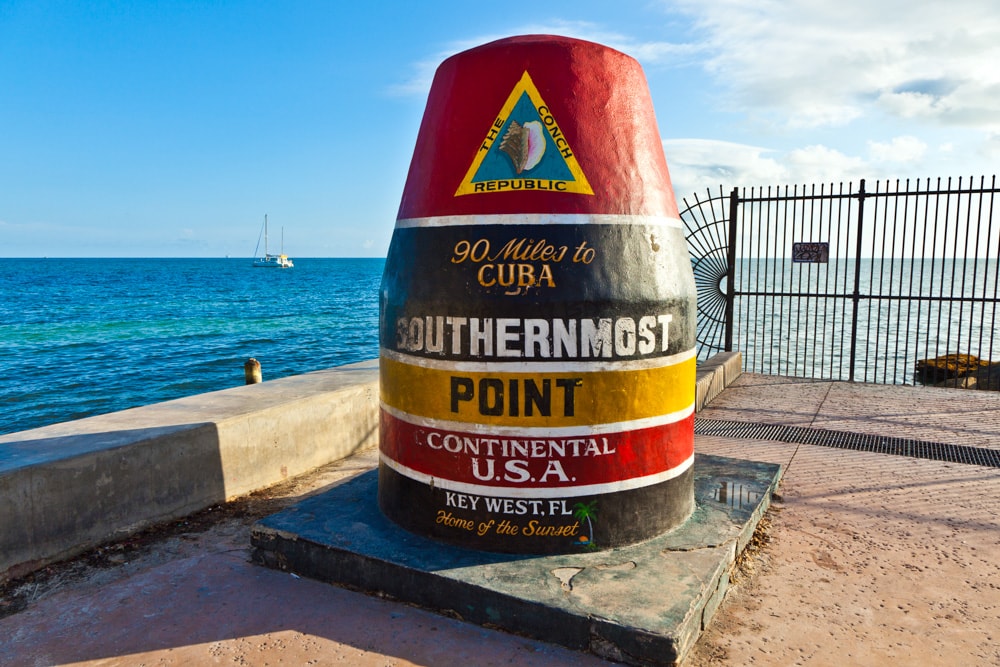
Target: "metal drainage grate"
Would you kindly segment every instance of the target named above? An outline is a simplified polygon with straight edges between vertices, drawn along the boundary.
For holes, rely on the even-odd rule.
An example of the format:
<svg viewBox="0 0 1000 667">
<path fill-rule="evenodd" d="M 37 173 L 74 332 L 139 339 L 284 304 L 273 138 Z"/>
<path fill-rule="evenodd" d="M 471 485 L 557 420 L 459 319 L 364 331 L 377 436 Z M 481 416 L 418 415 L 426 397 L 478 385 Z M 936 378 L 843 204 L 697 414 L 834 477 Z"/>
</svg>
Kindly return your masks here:
<svg viewBox="0 0 1000 667">
<path fill-rule="evenodd" d="M 1000 451 L 991 449 L 916 440 L 912 439 L 813 428 L 696 418 L 694 432 L 700 435 L 745 438 L 822 446 L 927 459 L 940 461 L 1000 468 Z"/>
</svg>

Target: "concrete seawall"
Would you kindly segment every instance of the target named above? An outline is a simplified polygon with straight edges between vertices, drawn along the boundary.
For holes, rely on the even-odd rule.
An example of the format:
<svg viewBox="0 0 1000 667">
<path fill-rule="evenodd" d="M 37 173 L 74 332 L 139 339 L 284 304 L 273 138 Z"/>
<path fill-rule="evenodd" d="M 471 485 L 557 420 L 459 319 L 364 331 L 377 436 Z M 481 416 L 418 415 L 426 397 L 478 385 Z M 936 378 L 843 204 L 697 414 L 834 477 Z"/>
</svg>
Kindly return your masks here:
<svg viewBox="0 0 1000 667">
<path fill-rule="evenodd" d="M 340 367 L 181 399 L 0 436 L 0 581 L 16 577 L 158 522 L 179 518 L 226 500 L 262 489 L 377 444 L 379 395 L 377 359 Z M 699 410 L 740 375 L 740 353 L 721 353 L 698 367 L 695 409 Z"/>
<path fill-rule="evenodd" d="M 232 498 L 267 487 L 377 443 L 378 419 L 378 364 L 375 360 L 171 401 L 0 436 L 0 581 L 21 575 L 149 525 L 181 517 Z"/>
</svg>

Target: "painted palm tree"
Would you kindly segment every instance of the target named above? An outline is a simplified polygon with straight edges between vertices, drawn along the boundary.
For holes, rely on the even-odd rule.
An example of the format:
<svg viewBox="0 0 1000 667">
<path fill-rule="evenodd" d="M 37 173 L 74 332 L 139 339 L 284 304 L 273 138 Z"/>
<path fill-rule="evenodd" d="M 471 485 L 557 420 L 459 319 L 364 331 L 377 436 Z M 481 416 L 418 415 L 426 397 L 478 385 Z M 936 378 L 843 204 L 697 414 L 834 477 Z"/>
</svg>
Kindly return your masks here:
<svg viewBox="0 0 1000 667">
<path fill-rule="evenodd" d="M 589 533 L 589 539 L 588 546 L 594 548 L 593 533 L 593 527 L 592 518 L 596 516 L 597 512 L 596 508 L 597 504 L 596 500 L 586 503 L 578 503 L 574 504 L 573 517 L 580 521 L 586 520 L 588 525 Z"/>
</svg>

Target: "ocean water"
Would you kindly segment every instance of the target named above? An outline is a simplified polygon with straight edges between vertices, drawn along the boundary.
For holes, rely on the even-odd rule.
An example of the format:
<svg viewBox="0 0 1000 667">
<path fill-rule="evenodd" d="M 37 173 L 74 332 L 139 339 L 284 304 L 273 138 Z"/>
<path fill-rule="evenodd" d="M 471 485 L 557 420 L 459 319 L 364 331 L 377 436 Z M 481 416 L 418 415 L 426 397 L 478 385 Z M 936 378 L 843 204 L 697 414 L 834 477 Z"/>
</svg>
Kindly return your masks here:
<svg viewBox="0 0 1000 667">
<path fill-rule="evenodd" d="M 0 263 L 0 434 L 8 433 L 245 384 L 242 364 L 252 356 L 261 362 L 265 381 L 378 357 L 378 291 L 384 259 L 295 259 L 295 269 L 255 269 L 248 258 L 233 259 L 6 259 Z M 957 351 L 1000 362 L 1000 318 L 997 313 L 1000 270 L 996 260 L 863 261 L 862 284 L 874 294 L 921 295 L 921 300 L 869 299 L 859 313 L 856 379 L 867 382 L 913 384 L 915 361 Z M 845 380 L 851 327 L 846 301 L 769 297 L 737 304 L 736 347 L 743 352 L 745 371 Z M 777 269 L 778 261 L 741 260 L 739 290 L 845 292 L 854 265 Z M 720 322 L 699 321 L 699 340 L 721 346 Z M 969 305 L 947 299 L 959 296 L 973 299 Z"/>
<path fill-rule="evenodd" d="M 378 357 L 378 291 L 384 259 L 295 259 L 295 268 L 288 270 L 253 268 L 249 258 L 232 259 L 6 259 L 0 262 L 0 434 L 8 433 L 245 384 L 243 365 L 250 356 L 260 361 L 265 381 Z"/>
<path fill-rule="evenodd" d="M 876 258 L 831 260 L 825 264 L 794 264 L 788 259 L 741 259 L 737 265 L 736 292 L 743 295 L 736 299 L 734 345 L 742 353 L 745 372 L 842 380 L 848 380 L 852 335 L 855 339 L 855 379 L 866 383 L 919 384 L 916 372 L 917 361 L 954 353 L 970 354 L 986 361 L 1000 361 L 1000 265 L 995 258 L 897 258 Z M 851 298 L 856 268 L 859 279 L 859 304 L 855 321 Z M 723 327 L 717 323 L 715 345 L 721 345 Z"/>
</svg>

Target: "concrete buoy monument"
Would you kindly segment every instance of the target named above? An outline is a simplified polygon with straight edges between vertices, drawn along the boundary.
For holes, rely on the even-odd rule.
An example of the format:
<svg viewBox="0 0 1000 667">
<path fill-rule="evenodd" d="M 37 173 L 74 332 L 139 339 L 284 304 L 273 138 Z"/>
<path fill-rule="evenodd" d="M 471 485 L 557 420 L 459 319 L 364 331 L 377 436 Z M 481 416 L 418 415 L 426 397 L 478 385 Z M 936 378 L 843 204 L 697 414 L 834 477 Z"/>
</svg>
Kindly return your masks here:
<svg viewBox="0 0 1000 667">
<path fill-rule="evenodd" d="M 437 69 L 416 143 L 383 275 L 380 302 L 381 423 L 378 504 L 384 516 L 413 533 L 470 549 L 523 554 L 569 553 L 627 545 L 660 535 L 683 524 L 694 508 L 695 288 L 686 246 L 644 74 L 634 58 L 595 43 L 555 36 L 522 36 L 496 41 L 450 57 Z"/>
<path fill-rule="evenodd" d="M 780 465 L 693 453 L 696 382 L 694 280 L 645 79 L 637 61 L 605 46 L 564 37 L 528 36 L 499 40 L 456 55 L 441 63 L 433 82 L 403 193 L 380 287 L 380 362 L 349 368 L 368 393 L 378 375 L 380 402 L 365 415 L 364 439 L 379 421 L 379 466 L 255 524 L 251 536 L 254 562 L 371 593 L 629 664 L 679 665 L 725 596 L 735 558 L 747 547 L 780 479 Z M 705 363 L 705 378 L 714 385 L 739 372 L 739 355 Z"/>
</svg>

